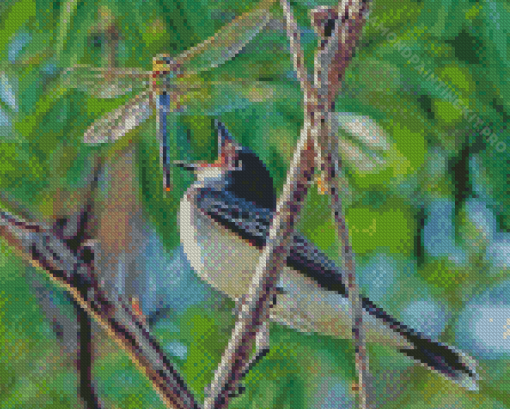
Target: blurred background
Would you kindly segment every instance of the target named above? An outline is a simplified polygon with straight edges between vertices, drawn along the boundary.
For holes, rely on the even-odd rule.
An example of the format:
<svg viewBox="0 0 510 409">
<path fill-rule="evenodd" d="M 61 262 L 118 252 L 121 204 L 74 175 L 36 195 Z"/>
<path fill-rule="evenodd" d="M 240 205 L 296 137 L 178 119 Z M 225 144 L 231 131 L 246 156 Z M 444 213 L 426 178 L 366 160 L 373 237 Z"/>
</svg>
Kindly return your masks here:
<svg viewBox="0 0 510 409">
<path fill-rule="evenodd" d="M 507 128 L 510 112 L 509 53 L 510 5 L 509 1 L 376 0 L 336 105 L 342 155 L 345 160 L 344 199 L 362 292 L 394 316 L 437 340 L 457 346 L 480 361 L 481 389 L 476 394 L 445 383 L 442 378 L 379 345 L 369 345 L 370 368 L 375 377 L 379 408 L 413 409 L 510 408 L 510 141 Z M 62 71 L 75 63 L 151 69 L 153 55 L 164 52 L 176 55 L 208 38 L 232 19 L 253 7 L 258 2 L 245 0 L 91 0 L 5 0 L 0 3 L 0 189 L 13 200 L 0 206 L 16 213 L 13 202 L 31 212 L 37 220 L 49 223 L 80 210 L 90 189 L 90 175 L 99 157 L 105 164 L 94 196 L 95 235 L 105 252 L 112 255 L 101 267 L 122 271 L 126 293 L 137 296 L 157 338 L 178 366 L 194 393 L 202 398 L 233 329 L 233 303 L 196 277 L 180 246 L 176 221 L 179 199 L 193 180 L 181 170 L 174 170 L 175 189 L 164 198 L 154 117 L 112 145 L 91 146 L 82 144 L 84 130 L 96 119 L 122 105 L 131 95 L 103 100 L 61 84 Z M 66 294 L 36 269 L 26 266 L 0 238 L 0 408 L 77 408 L 76 377 L 73 360 L 76 343 L 74 310 Z M 185 160 L 213 160 L 216 156 L 217 139 L 210 119 L 220 118 L 239 142 L 253 149 L 267 165 L 280 193 L 303 120 L 301 91 L 293 70 L 281 12 L 276 5 L 271 23 L 233 60 L 201 76 L 205 80 L 241 79 L 262 81 L 267 92 L 252 97 L 248 106 L 213 116 L 180 115 L 172 132 L 173 157 Z M 231 408 L 353 408 L 354 352 L 351 343 L 271 325 L 271 352 L 246 379 L 246 393 L 231 402 Z M 160 400 L 124 354 L 98 330 L 94 374 L 98 394 L 110 408 L 163 408 Z M 328 255 L 337 260 L 337 244 L 326 197 L 311 188 L 299 229 Z M 308 11 L 320 5 L 337 5 L 332 1 L 298 0 L 291 3 L 302 34 L 301 38 L 310 71 L 317 40 L 309 22 Z"/>
</svg>

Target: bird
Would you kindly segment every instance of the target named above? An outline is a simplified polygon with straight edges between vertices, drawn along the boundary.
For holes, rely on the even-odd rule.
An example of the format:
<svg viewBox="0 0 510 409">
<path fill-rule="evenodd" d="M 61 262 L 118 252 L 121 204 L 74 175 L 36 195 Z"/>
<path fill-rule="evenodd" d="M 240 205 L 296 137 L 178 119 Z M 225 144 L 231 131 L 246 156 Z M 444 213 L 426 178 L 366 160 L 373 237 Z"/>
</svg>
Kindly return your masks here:
<svg viewBox="0 0 510 409">
<path fill-rule="evenodd" d="M 277 200 L 273 180 L 268 169 L 254 151 L 236 142 L 224 124 L 215 120 L 218 137 L 218 159 L 212 163 L 175 161 L 174 165 L 194 173 L 196 180 L 187 190 L 182 197 L 178 214 L 178 221 L 182 246 L 193 269 L 206 282 L 232 299 L 239 301 L 247 293 L 259 259 L 268 237 L 271 221 L 276 209 Z M 352 339 L 352 321 L 345 276 L 339 267 L 317 247 L 298 232 L 294 232 L 286 261 L 277 284 L 276 299 L 270 310 L 270 319 L 274 322 L 289 326 L 301 332 L 321 334 L 343 339 Z M 400 322 L 361 294 L 366 341 L 393 347 L 420 364 L 469 390 L 478 391 L 477 363 L 474 358 L 456 348 L 434 340 L 426 334 L 419 332 Z"/>
</svg>

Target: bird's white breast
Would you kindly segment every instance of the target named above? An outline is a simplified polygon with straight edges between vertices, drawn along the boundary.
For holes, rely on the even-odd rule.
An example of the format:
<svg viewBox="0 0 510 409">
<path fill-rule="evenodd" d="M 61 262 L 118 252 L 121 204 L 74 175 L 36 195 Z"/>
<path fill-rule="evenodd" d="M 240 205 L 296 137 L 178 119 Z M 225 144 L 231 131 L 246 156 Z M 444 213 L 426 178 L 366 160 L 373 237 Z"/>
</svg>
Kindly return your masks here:
<svg viewBox="0 0 510 409">
<path fill-rule="evenodd" d="M 238 298 L 247 293 L 261 253 L 259 249 L 242 240 L 237 234 L 216 225 L 213 220 L 191 204 L 196 193 L 191 187 L 181 200 L 179 218 L 181 241 L 190 264 L 200 277 L 217 289 L 234 299 Z M 276 322 L 287 325 L 304 332 L 315 332 L 343 339 L 352 339 L 352 334 L 348 300 L 339 294 L 320 289 L 314 281 L 286 266 L 277 285 L 285 292 L 277 296 L 277 304 L 271 309 L 271 319 Z M 388 328 L 383 326 L 372 317 L 365 313 L 365 328 L 368 339 L 400 347 L 408 345 L 403 339 Z"/>
</svg>

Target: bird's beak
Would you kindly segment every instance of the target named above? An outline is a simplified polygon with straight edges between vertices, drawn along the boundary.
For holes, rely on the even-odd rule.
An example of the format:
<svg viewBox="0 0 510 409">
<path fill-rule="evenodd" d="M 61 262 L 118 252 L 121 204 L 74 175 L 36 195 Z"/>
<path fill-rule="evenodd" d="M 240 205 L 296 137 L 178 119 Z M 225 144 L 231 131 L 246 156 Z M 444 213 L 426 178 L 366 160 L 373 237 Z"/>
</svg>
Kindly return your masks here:
<svg viewBox="0 0 510 409">
<path fill-rule="evenodd" d="M 177 166 L 189 171 L 195 171 L 195 172 L 207 169 L 208 168 L 222 168 L 225 166 L 224 162 L 220 159 L 212 163 L 200 162 L 194 163 L 190 163 L 182 161 L 174 161 L 172 162 L 174 166 Z"/>
<path fill-rule="evenodd" d="M 212 163 L 203 162 L 191 163 L 183 161 L 172 161 L 173 165 L 189 171 L 198 172 L 210 168 L 226 168 L 229 163 L 229 159 L 234 155 L 238 146 L 226 128 L 221 122 L 214 120 L 214 125 L 218 131 L 218 159 Z"/>
<path fill-rule="evenodd" d="M 196 164 L 190 163 L 182 161 L 174 161 L 171 163 L 175 166 L 183 168 L 185 170 L 191 171 L 195 171 L 200 167 Z"/>
</svg>

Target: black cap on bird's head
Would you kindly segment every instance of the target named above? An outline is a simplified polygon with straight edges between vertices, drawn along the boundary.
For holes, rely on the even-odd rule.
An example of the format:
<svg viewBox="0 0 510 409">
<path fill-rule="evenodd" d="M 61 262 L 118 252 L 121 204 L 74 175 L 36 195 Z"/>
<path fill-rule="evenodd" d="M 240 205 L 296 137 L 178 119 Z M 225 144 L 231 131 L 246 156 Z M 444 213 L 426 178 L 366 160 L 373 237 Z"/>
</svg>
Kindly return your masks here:
<svg viewBox="0 0 510 409">
<path fill-rule="evenodd" d="M 216 161 L 212 163 L 196 163 L 174 162 L 175 165 L 187 170 L 193 170 L 198 178 L 205 181 L 207 177 L 216 178 L 220 176 L 225 179 L 224 189 L 238 197 L 242 198 L 260 207 L 270 209 L 274 211 L 276 208 L 276 197 L 272 178 L 264 163 L 260 159 L 253 151 L 237 143 L 224 125 L 215 119 L 214 123 L 218 133 L 218 157 Z"/>
</svg>

